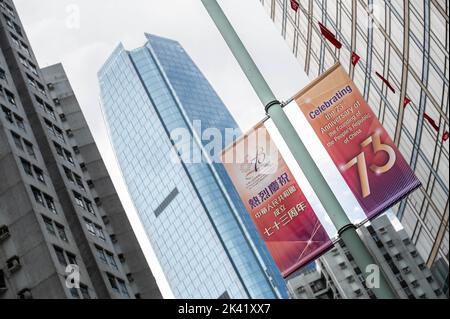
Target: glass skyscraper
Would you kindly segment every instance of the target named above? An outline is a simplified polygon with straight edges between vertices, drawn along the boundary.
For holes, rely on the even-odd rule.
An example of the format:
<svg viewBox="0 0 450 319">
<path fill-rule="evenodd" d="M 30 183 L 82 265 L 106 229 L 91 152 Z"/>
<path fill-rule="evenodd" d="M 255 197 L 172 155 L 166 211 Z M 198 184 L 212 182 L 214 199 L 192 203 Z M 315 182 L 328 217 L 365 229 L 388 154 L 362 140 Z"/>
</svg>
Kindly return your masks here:
<svg viewBox="0 0 450 319">
<path fill-rule="evenodd" d="M 445 1 L 411 0 L 407 1 L 371 0 L 339 0 L 335 1 L 317 0 L 299 1 L 300 9 L 296 12 L 291 9 L 290 0 L 259 0 L 281 33 L 295 56 L 312 80 L 338 61 L 344 66 L 369 103 L 420 180 L 423 186 L 394 208 L 402 224 L 428 266 L 441 274 L 448 293 L 449 237 L 449 141 L 442 138 L 445 132 L 449 130 L 449 3 Z M 322 37 L 318 22 L 323 23 L 343 45 L 339 51 Z M 375 75 L 376 70 L 397 89 L 397 94 L 392 94 Z M 351 51 L 355 52 L 362 58 L 355 68 L 351 64 Z M 425 112 L 434 120 L 439 128 L 439 133 L 426 121 Z M 405 96 L 412 102 L 404 108 Z"/>
<path fill-rule="evenodd" d="M 185 129 L 190 135 L 188 150 L 200 155 L 206 144 L 201 138 L 201 133 L 195 127 L 195 122 L 200 121 L 203 128 L 218 128 L 224 138 L 225 128 L 238 128 L 237 124 L 211 86 L 178 42 L 147 34 L 147 43 L 142 47 L 128 52 L 120 44 L 99 72 L 99 78 L 104 109 L 116 155 L 131 196 L 175 297 L 180 298 L 287 298 L 287 289 L 273 261 L 269 256 L 222 165 L 203 152 L 201 164 L 183 160 L 176 164 L 173 157 L 184 158 L 180 145 L 170 135 L 178 129 Z"/>
</svg>

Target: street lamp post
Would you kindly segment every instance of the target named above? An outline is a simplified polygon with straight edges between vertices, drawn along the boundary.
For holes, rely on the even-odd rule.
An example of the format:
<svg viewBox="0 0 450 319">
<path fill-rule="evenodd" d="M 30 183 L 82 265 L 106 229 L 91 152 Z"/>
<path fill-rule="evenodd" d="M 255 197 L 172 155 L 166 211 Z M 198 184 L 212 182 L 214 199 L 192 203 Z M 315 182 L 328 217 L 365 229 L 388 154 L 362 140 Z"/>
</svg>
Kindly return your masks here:
<svg viewBox="0 0 450 319">
<path fill-rule="evenodd" d="M 336 228 L 340 237 L 348 248 L 366 279 L 371 274 L 369 269 L 373 270 L 372 266 L 377 264 L 357 233 L 355 225 L 351 222 L 300 138 L 294 128 L 277 99 L 229 21 L 216 0 L 202 0 L 203 4 L 225 40 L 265 108 L 267 114 L 273 121 L 318 197 Z M 382 299 L 393 299 L 397 297 L 379 267 L 379 284 L 372 288 L 377 298 Z"/>
</svg>

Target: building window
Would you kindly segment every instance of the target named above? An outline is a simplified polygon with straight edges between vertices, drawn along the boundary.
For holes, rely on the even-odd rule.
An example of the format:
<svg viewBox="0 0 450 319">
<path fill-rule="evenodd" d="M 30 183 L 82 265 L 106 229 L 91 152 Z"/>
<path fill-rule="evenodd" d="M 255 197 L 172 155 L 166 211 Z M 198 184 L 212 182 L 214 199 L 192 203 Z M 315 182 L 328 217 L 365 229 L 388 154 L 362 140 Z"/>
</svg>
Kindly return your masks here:
<svg viewBox="0 0 450 319">
<path fill-rule="evenodd" d="M 5 4 L 6 9 L 11 16 L 14 17 L 16 16 L 14 11 L 12 7 L 11 7 L 7 4 Z"/>
<path fill-rule="evenodd" d="M 27 73 L 27 78 L 28 84 L 32 87 L 36 88 L 36 83 L 34 79 L 29 75 Z"/>
<path fill-rule="evenodd" d="M 42 216 L 43 218 L 44 223 L 47 230 L 50 234 L 55 235 L 56 235 L 56 234 L 53 224 L 52 220 L 44 216 Z"/>
<path fill-rule="evenodd" d="M 94 215 L 95 215 L 95 211 L 93 205 L 91 201 L 85 198 L 86 207 L 89 213 L 93 214 Z"/>
<path fill-rule="evenodd" d="M 55 142 L 53 143 L 56 151 L 59 156 L 65 159 L 62 147 L 58 144 Z"/>
<path fill-rule="evenodd" d="M 56 214 L 57 214 L 56 207 L 54 203 L 53 198 L 48 195 L 44 194 L 45 201 L 49 210 Z"/>
<path fill-rule="evenodd" d="M 65 173 L 66 177 L 71 183 L 75 183 L 75 181 L 72 174 L 71 170 L 64 166 L 63 165 L 63 169 Z"/>
<path fill-rule="evenodd" d="M 46 104 L 45 105 L 45 111 L 49 114 L 52 119 L 56 120 L 56 116 L 54 111 L 53 109 L 50 105 Z"/>
<path fill-rule="evenodd" d="M 13 118 L 12 114 L 13 114 L 11 110 L 10 110 L 4 106 L 2 104 L 2 111 L 3 111 L 5 115 L 5 119 L 12 124 L 13 124 Z"/>
<path fill-rule="evenodd" d="M 430 276 L 426 278 L 427 282 L 429 283 L 433 283 L 434 281 L 433 277 L 431 276 Z"/>
<path fill-rule="evenodd" d="M 128 290 L 126 286 L 126 284 L 123 280 L 119 279 L 117 279 L 118 285 L 119 283 L 120 290 L 122 294 L 128 297 L 130 297 Z"/>
<path fill-rule="evenodd" d="M 10 104 L 15 105 L 13 106 L 17 106 L 14 94 L 9 91 L 5 89 L 5 93 L 6 97 Z"/>
<path fill-rule="evenodd" d="M 117 285 L 116 278 L 112 275 L 108 273 L 107 272 L 107 276 L 112 289 L 114 291 L 117 293 L 119 293 L 119 289 Z"/>
<path fill-rule="evenodd" d="M 23 168 L 26 174 L 30 176 L 33 176 L 32 167 L 31 163 L 27 161 L 22 158 L 20 158 Z"/>
<path fill-rule="evenodd" d="M 24 121 L 22 118 L 15 114 L 14 115 L 15 120 L 17 127 L 18 127 L 23 131 L 25 132 L 26 130 L 25 126 Z"/>
<path fill-rule="evenodd" d="M 20 46 L 22 50 L 26 52 L 28 56 L 31 56 L 31 53 L 27 45 L 21 41 L 20 42 Z"/>
<path fill-rule="evenodd" d="M 60 141 L 64 143 L 65 141 L 64 134 L 63 136 L 63 131 L 59 128 L 55 126 L 54 125 L 54 130 L 56 135 Z"/>
<path fill-rule="evenodd" d="M 6 73 L 1 67 L 0 69 L 0 79 L 2 80 L 6 80 Z"/>
<path fill-rule="evenodd" d="M 35 96 L 35 98 L 37 102 L 40 109 L 45 112 L 45 106 L 43 100 L 37 96 Z"/>
<path fill-rule="evenodd" d="M 89 233 L 95 236 L 96 234 L 96 230 L 94 224 L 89 220 L 85 218 L 84 220 L 86 225 L 86 227 Z"/>
<path fill-rule="evenodd" d="M 99 258 L 103 263 L 108 264 L 105 253 L 103 249 L 97 246 L 95 246 L 97 253 L 98 258 Z"/>
<path fill-rule="evenodd" d="M 67 161 L 74 166 L 75 164 L 71 153 L 68 151 L 64 149 L 64 151 Z"/>
<path fill-rule="evenodd" d="M 76 182 L 80 189 L 81 188 L 83 190 L 85 190 L 85 187 L 82 181 L 81 177 L 76 174 L 73 174 L 74 177 Z"/>
<path fill-rule="evenodd" d="M 37 84 L 36 82 L 37 88 L 41 94 L 46 95 L 45 88 L 41 83 L 37 82 Z"/>
<path fill-rule="evenodd" d="M 108 252 L 106 252 L 106 254 L 108 258 L 109 263 L 113 268 L 118 269 L 118 267 L 113 254 L 112 254 Z"/>
<path fill-rule="evenodd" d="M 60 239 L 66 242 L 68 242 L 68 238 L 66 233 L 65 231 L 65 227 L 62 225 L 55 223 L 56 228 Z"/>
<path fill-rule="evenodd" d="M 33 64 L 29 62 L 29 65 L 31 70 L 33 74 L 38 75 L 37 67 Z"/>
<path fill-rule="evenodd" d="M 27 60 L 23 55 L 19 53 L 18 55 L 19 57 L 19 61 L 24 67 L 28 69 L 28 62 Z M 27 75 L 28 78 L 31 76 Z M 32 86 L 36 86 L 35 84 Z M 33 79 L 32 80 L 33 82 Z"/>
<path fill-rule="evenodd" d="M 43 171 L 39 168 L 35 166 L 33 166 L 34 171 L 38 180 L 43 183 L 45 184 L 45 179 Z"/>
<path fill-rule="evenodd" d="M 10 33 L 12 40 L 12 41 L 17 48 L 20 49 L 20 43 L 17 37 L 15 36 L 11 33 Z"/>
<path fill-rule="evenodd" d="M 54 249 L 58 260 L 60 264 L 64 266 L 65 267 L 67 266 L 67 262 L 64 255 L 64 251 L 60 248 L 56 246 L 54 246 Z"/>
<path fill-rule="evenodd" d="M 88 287 L 86 285 L 82 284 L 80 284 L 80 290 L 82 295 L 84 299 L 91 299 L 91 297 L 89 293 Z"/>
<path fill-rule="evenodd" d="M 420 265 L 418 266 L 421 271 L 423 271 L 427 269 L 426 265 L 424 263 L 420 263 L 422 264 L 418 264 Z"/>
<path fill-rule="evenodd" d="M 106 238 L 102 228 L 101 227 L 96 225 L 95 227 L 96 229 L 97 236 L 104 241 L 106 240 Z"/>
<path fill-rule="evenodd" d="M 77 265 L 77 260 L 75 255 L 71 253 L 67 252 L 66 253 L 67 259 L 69 263 L 69 264 L 73 265 Z"/>
<path fill-rule="evenodd" d="M 22 142 L 22 141 L 19 135 L 11 131 L 11 134 L 13 138 L 15 144 L 17 148 L 23 151 L 24 149 Z"/>
<path fill-rule="evenodd" d="M 29 142 L 25 140 L 24 141 L 25 148 L 29 156 L 30 156 L 34 158 L 36 158 L 36 154 L 35 154 L 33 145 Z"/>
<path fill-rule="evenodd" d="M 14 29 L 14 25 L 11 19 L 4 14 L 3 15 L 4 17 L 8 26 L 13 29 Z"/>
<path fill-rule="evenodd" d="M 49 120 L 45 119 L 44 118 L 44 122 L 47 128 L 47 130 L 50 134 L 55 136 L 56 134 L 55 135 L 55 130 L 52 123 Z"/>
<path fill-rule="evenodd" d="M 22 29 L 21 28 L 18 24 L 14 23 L 13 22 L 13 27 L 16 32 L 16 33 L 22 37 L 23 37 Z"/>
<path fill-rule="evenodd" d="M 78 205 L 78 206 L 83 208 L 84 209 L 85 209 L 85 205 L 83 201 L 82 197 L 79 193 L 75 192 L 73 192 L 75 200 L 76 205 Z"/>
<path fill-rule="evenodd" d="M 31 186 L 32 191 L 36 202 L 45 207 L 45 204 L 44 199 L 41 192 L 37 189 L 35 187 Z"/>
</svg>

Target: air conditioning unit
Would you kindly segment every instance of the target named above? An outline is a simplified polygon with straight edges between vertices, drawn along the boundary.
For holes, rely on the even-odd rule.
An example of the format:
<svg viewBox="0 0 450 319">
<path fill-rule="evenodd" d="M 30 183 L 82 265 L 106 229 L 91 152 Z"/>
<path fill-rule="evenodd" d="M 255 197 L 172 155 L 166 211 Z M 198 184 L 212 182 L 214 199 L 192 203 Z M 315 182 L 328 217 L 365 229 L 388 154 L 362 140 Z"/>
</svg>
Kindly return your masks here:
<svg viewBox="0 0 450 319">
<path fill-rule="evenodd" d="M 126 275 L 129 283 L 130 283 L 134 282 L 134 278 L 132 274 L 130 273 L 129 273 Z"/>
<path fill-rule="evenodd" d="M 106 225 L 108 225 L 110 222 L 110 220 L 108 216 L 102 216 L 103 223 Z"/>
<path fill-rule="evenodd" d="M 12 274 L 13 273 L 17 272 L 21 267 L 21 265 L 20 260 L 18 256 L 14 256 L 9 259 L 8 259 L 6 263 L 8 271 Z"/>
<path fill-rule="evenodd" d="M 69 129 L 67 130 L 66 131 L 67 136 L 71 138 L 72 137 L 74 136 L 73 131 Z"/>
<path fill-rule="evenodd" d="M 94 200 L 97 206 L 100 207 L 102 204 L 102 202 L 100 198 L 99 197 L 95 197 L 97 198 L 94 198 Z"/>
<path fill-rule="evenodd" d="M 6 225 L 2 225 L 1 227 L 0 225 L 0 243 L 4 241 L 8 238 L 10 237 L 10 233 L 8 227 Z"/>
<path fill-rule="evenodd" d="M 33 299 L 33 297 L 31 291 L 27 288 L 22 290 L 17 294 L 18 299 Z"/>
<path fill-rule="evenodd" d="M 110 237 L 112 243 L 116 244 L 118 240 L 117 239 L 116 235 L 115 234 L 111 234 Z"/>
</svg>

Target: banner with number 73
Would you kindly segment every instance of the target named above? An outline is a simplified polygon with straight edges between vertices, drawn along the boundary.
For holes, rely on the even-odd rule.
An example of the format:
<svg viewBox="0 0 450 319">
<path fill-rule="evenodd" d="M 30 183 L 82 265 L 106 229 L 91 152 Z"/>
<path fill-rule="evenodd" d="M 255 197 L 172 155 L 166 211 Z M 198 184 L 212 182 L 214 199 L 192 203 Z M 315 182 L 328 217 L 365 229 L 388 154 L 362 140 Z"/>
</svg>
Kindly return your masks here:
<svg viewBox="0 0 450 319">
<path fill-rule="evenodd" d="M 337 64 L 294 97 L 296 102 L 311 125 L 364 211 L 368 219 L 372 219 L 391 207 L 421 185 L 414 173 L 353 82 L 340 64 Z"/>
</svg>

